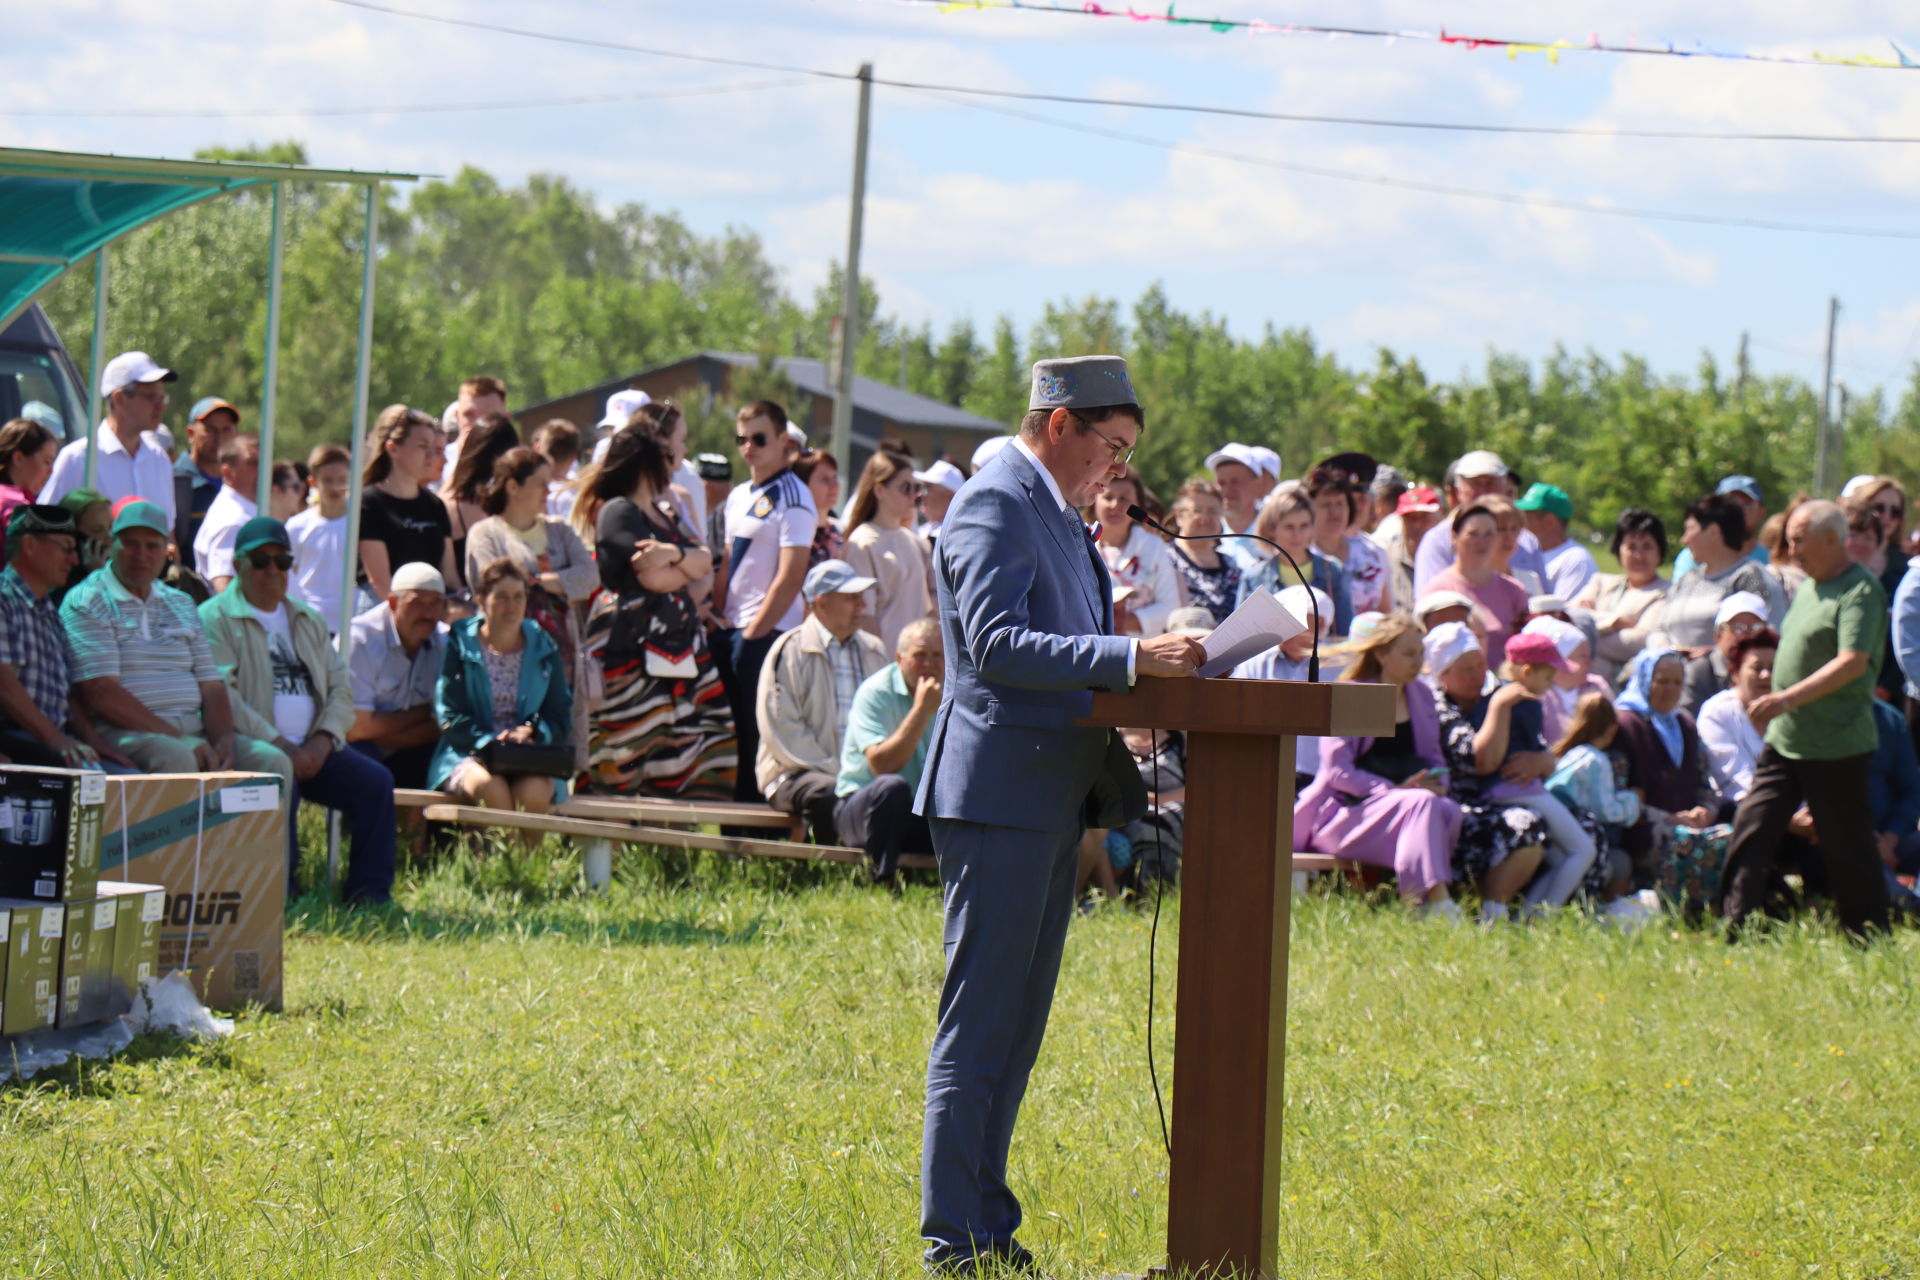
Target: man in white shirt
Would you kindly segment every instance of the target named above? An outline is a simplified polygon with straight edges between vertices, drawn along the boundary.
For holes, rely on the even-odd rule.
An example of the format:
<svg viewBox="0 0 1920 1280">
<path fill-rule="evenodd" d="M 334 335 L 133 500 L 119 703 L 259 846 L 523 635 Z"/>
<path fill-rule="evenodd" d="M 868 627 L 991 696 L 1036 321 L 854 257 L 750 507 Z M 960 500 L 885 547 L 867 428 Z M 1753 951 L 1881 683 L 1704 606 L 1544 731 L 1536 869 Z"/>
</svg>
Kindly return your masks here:
<svg viewBox="0 0 1920 1280">
<path fill-rule="evenodd" d="M 252 435 L 234 435 L 221 446 L 219 457 L 223 487 L 209 508 L 192 547 L 195 568 L 217 594 L 235 576 L 233 562 L 235 539 L 241 527 L 258 514 L 256 500 L 259 465 L 259 439 Z"/>
<path fill-rule="evenodd" d="M 97 427 L 94 489 L 114 503 L 136 495 L 162 508 L 172 529 L 175 510 L 175 489 L 171 459 L 158 445 L 143 437 L 161 424 L 169 399 L 165 384 L 178 380 L 176 372 L 158 366 L 146 352 L 130 351 L 108 361 L 99 386 L 106 403 L 106 417 Z M 85 477 L 88 441 L 78 437 L 62 447 L 38 500 L 53 505 L 68 493 L 87 486 Z"/>
<path fill-rule="evenodd" d="M 1576 600 L 1584 587 L 1598 570 L 1592 554 L 1568 536 L 1568 527 L 1573 511 L 1572 500 L 1565 490 L 1555 485 L 1535 482 L 1515 504 L 1539 545 L 1541 559 L 1545 568 L 1544 585 L 1547 593 L 1568 601 Z"/>
<path fill-rule="evenodd" d="M 504 415 L 506 411 L 507 385 L 501 380 L 488 374 L 467 378 L 460 386 L 458 398 L 448 409 L 458 425 L 458 435 L 445 449 L 445 459 L 441 487 L 450 482 L 459 453 L 472 429 L 483 418 L 490 415 Z"/>
<path fill-rule="evenodd" d="M 757 401 L 739 411 L 736 440 L 750 476 L 727 497 L 723 586 L 716 587 L 723 629 L 715 637 L 715 653 L 734 711 L 742 765 L 737 774 L 736 798 L 746 802 L 761 801 L 750 762 L 757 758 L 759 742 L 756 714 L 757 679 L 777 635 L 799 625 L 805 615 L 800 590 L 806 574 L 818 516 L 809 488 L 790 470 L 785 411 L 772 401 Z"/>
</svg>

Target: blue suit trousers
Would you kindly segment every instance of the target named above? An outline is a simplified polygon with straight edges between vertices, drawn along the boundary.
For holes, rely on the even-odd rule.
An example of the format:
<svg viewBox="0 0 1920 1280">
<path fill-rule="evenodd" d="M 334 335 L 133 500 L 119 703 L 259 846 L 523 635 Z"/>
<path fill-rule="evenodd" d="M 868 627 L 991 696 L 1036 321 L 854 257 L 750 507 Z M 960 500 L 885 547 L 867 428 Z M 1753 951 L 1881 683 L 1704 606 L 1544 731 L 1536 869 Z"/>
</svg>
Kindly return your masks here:
<svg viewBox="0 0 1920 1280">
<path fill-rule="evenodd" d="M 923 1151 L 922 1235 L 930 1242 L 925 1258 L 929 1266 L 965 1268 L 973 1257 L 1011 1253 L 1022 1210 L 1006 1181 L 1008 1153 L 1016 1117 L 1044 1036 L 1073 906 L 1081 830 L 1036 831 L 935 817 L 929 821 L 943 889 L 946 971 L 928 1066 Z"/>
</svg>

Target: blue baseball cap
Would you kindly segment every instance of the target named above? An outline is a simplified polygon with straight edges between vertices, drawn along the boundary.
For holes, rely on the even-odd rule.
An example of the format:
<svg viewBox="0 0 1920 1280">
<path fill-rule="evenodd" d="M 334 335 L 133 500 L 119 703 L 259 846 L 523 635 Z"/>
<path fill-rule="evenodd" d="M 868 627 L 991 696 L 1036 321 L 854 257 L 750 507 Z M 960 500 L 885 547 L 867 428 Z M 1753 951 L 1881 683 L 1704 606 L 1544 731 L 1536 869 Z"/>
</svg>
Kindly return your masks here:
<svg viewBox="0 0 1920 1280">
<path fill-rule="evenodd" d="M 1737 493 L 1748 497 L 1756 503 L 1764 503 L 1760 486 L 1753 477 L 1742 475 L 1731 475 L 1721 481 L 1715 491 L 1715 495 L 1729 495 Z"/>
</svg>

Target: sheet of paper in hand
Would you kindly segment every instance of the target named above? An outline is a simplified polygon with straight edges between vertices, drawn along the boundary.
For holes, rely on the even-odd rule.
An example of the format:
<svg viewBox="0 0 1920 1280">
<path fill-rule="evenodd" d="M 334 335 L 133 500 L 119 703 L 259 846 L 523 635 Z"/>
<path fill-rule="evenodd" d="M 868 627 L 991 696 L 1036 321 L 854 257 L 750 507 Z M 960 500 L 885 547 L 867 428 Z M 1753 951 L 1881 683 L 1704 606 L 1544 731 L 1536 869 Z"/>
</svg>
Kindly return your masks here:
<svg viewBox="0 0 1920 1280">
<path fill-rule="evenodd" d="M 1210 678 L 1231 672 L 1238 665 L 1306 630 L 1306 624 L 1292 615 L 1269 591 L 1263 589 L 1252 594 L 1223 622 L 1201 642 L 1207 658 L 1195 673 L 1201 678 Z"/>
</svg>

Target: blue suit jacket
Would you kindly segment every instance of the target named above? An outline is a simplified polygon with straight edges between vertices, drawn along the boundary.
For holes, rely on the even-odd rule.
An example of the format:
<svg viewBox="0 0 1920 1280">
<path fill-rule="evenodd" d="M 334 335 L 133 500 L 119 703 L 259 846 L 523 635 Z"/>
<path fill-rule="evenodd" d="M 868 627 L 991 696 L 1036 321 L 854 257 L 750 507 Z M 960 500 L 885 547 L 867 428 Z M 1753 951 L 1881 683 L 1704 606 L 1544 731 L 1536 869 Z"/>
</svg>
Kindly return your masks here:
<svg viewBox="0 0 1920 1280">
<path fill-rule="evenodd" d="M 1035 830 L 1067 830 L 1081 826 L 1084 804 L 1104 765 L 1108 729 L 1075 727 L 1074 721 L 1090 712 L 1092 690 L 1125 691 L 1131 641 L 1112 635 L 1111 579 L 1082 527 L 1070 527 L 1033 464 L 1018 448 L 1002 450 L 959 491 L 941 527 L 934 560 L 938 605 L 945 650 L 945 684 L 915 808 L 922 815 Z"/>
</svg>

